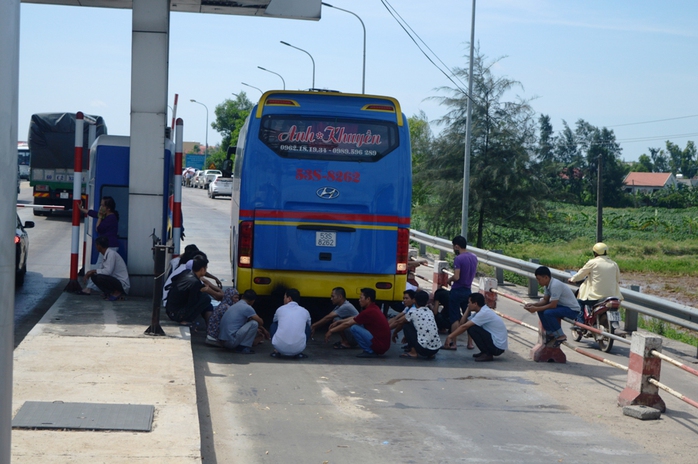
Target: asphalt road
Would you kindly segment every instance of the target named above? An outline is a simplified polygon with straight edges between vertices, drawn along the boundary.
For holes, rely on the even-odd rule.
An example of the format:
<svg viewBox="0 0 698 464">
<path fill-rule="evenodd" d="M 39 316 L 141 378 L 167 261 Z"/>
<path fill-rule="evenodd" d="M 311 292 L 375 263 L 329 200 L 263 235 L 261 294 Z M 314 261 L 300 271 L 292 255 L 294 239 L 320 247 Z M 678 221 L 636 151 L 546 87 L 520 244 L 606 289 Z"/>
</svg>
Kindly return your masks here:
<svg viewBox="0 0 698 464">
<path fill-rule="evenodd" d="M 358 463 L 535 462 L 694 463 L 698 450 L 698 411 L 663 393 L 668 410 L 659 421 L 643 422 L 623 416 L 615 401 L 625 385 L 626 373 L 567 350 L 568 364 L 541 364 L 530 361 L 529 350 L 535 343 L 536 333 L 507 321 L 510 349 L 493 363 L 475 363 L 462 340 L 457 352 L 440 352 L 434 362 L 398 359 L 399 347 L 394 345 L 383 359 L 357 360 L 354 350 L 338 351 L 320 341 L 325 334 L 318 333 L 305 352 L 311 357 L 305 360 L 278 360 L 268 357 L 273 348 L 267 343 L 258 347 L 256 355 L 240 355 L 204 345 L 204 330 L 192 335 L 204 463 Z M 183 189 L 183 209 L 187 243 L 196 243 L 211 259 L 209 270 L 229 284 L 228 245 L 230 200 L 208 199 L 204 190 Z M 691 398 L 698 398 L 698 381 L 670 366 L 665 367 L 661 379 Z M 537 326 L 536 317 L 524 312 L 519 304 L 500 298 L 497 309 Z M 628 346 L 618 344 L 610 358 L 627 365 Z M 686 362 L 693 362 L 695 350 L 682 353 L 680 347 L 671 349 Z M 576 344 L 598 354 L 592 341 Z"/>
<path fill-rule="evenodd" d="M 27 272 L 24 285 L 15 290 L 15 347 L 21 342 L 24 337 L 57 299 L 68 281 L 69 276 L 71 229 L 71 219 L 66 216 L 57 216 L 45 217 L 33 216 L 32 208 L 18 208 L 17 211 L 22 222 L 35 221 L 35 227 L 27 230 L 29 237 L 29 248 L 27 262 Z M 22 181 L 20 194 L 18 196 L 18 204 L 32 204 L 32 191 L 28 181 Z"/>
</svg>

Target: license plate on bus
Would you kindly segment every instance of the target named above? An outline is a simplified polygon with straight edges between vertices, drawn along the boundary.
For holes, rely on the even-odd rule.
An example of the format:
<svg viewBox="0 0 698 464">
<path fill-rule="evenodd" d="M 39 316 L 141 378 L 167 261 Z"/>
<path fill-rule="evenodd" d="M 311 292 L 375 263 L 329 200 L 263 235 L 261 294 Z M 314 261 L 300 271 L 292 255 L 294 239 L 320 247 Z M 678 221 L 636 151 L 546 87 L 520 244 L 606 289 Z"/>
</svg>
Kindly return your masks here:
<svg viewBox="0 0 698 464">
<path fill-rule="evenodd" d="M 332 231 L 316 231 L 316 246 L 321 247 L 336 247 L 336 232 Z"/>
<path fill-rule="evenodd" d="M 60 199 L 68 199 L 69 197 L 69 193 L 67 192 L 60 192 L 59 195 Z"/>
<path fill-rule="evenodd" d="M 621 320 L 621 316 L 619 312 L 620 311 L 607 311 L 609 321 L 614 322 L 620 322 Z"/>
</svg>

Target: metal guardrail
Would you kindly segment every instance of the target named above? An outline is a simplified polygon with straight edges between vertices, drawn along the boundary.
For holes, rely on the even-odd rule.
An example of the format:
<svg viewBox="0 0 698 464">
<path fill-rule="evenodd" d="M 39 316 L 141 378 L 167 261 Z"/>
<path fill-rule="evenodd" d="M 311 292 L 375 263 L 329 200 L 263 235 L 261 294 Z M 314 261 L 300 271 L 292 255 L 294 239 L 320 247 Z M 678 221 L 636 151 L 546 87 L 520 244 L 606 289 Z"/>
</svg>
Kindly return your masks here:
<svg viewBox="0 0 698 464">
<path fill-rule="evenodd" d="M 622 306 L 627 309 L 698 332 L 698 309 L 654 296 L 645 294 L 625 288 L 620 288 L 624 300 Z M 478 257 L 479 262 L 499 269 L 503 269 L 530 278 L 534 278 L 534 270 L 542 264 L 534 263 L 506 256 L 493 251 L 484 250 L 468 245 L 468 249 Z M 453 252 L 452 241 L 429 235 L 412 229 L 410 229 L 410 237 L 412 241 L 429 246 L 445 252 Z M 569 277 L 568 273 L 551 268 L 552 276 L 566 283 Z"/>
</svg>

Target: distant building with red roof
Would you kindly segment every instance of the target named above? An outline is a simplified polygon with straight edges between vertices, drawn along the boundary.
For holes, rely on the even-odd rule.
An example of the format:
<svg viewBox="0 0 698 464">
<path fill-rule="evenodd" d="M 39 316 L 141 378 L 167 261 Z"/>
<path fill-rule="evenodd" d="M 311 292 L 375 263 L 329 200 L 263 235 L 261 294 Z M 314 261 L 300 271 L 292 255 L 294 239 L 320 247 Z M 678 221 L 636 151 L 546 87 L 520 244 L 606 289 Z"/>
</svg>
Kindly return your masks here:
<svg viewBox="0 0 698 464">
<path fill-rule="evenodd" d="M 677 186 L 677 178 L 671 173 L 658 173 L 636 172 L 630 172 L 624 180 L 624 190 L 629 193 L 652 193 L 671 186 Z"/>
</svg>

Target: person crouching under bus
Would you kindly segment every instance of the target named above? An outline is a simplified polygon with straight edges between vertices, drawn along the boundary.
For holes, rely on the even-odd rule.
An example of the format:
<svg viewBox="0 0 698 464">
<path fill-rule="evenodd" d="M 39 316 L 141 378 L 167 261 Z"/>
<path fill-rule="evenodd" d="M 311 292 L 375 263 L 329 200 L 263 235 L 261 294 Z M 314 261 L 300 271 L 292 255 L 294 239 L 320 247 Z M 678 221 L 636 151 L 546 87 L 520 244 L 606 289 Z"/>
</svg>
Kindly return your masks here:
<svg viewBox="0 0 698 464">
<path fill-rule="evenodd" d="M 310 337 L 311 318 L 309 312 L 303 307 L 298 304 L 300 300 L 300 293 L 296 288 L 287 289 L 284 296 L 284 305 L 278 308 L 275 314 L 270 330 L 274 350 L 271 354 L 272 357 L 286 357 L 307 358 L 303 351 L 306 347 L 307 341 Z"/>
<path fill-rule="evenodd" d="M 330 328 L 326 333 L 325 342 L 328 342 L 332 333 L 341 332 L 349 328 L 358 344 L 364 351 L 356 356 L 358 357 L 365 358 L 377 357 L 385 353 L 390 347 L 390 342 L 391 332 L 389 324 L 379 307 L 375 304 L 376 294 L 375 290 L 371 288 L 362 288 L 360 292 L 359 304 L 363 310 L 355 317 L 346 319 L 339 324 Z"/>
</svg>

